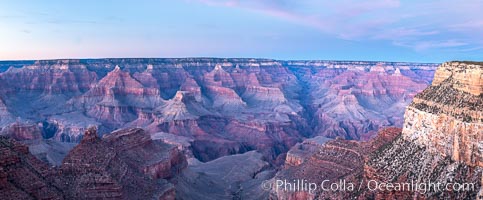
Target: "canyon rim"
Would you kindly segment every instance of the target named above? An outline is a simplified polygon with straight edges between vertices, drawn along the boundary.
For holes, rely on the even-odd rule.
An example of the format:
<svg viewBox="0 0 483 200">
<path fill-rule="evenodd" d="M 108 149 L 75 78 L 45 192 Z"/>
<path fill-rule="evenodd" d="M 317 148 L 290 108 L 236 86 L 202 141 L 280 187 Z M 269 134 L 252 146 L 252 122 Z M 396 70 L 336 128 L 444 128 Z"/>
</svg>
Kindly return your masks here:
<svg viewBox="0 0 483 200">
<path fill-rule="evenodd" d="M 0 7 L 0 200 L 322 200 L 403 200 L 470 199 L 483 200 L 483 36 L 483 0 L 445 0 L 406 1 L 398 0 L 188 0 L 170 1 L 146 0 L 84 1 L 32 0 L 12 1 L 2 0 Z"/>
</svg>

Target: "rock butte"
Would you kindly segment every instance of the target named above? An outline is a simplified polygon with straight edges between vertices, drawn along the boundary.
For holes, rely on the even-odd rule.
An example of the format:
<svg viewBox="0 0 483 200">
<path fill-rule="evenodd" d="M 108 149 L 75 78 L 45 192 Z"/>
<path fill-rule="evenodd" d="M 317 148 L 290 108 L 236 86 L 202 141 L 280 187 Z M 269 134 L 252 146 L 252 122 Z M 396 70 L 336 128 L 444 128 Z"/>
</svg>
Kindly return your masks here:
<svg viewBox="0 0 483 200">
<path fill-rule="evenodd" d="M 207 58 L 154 59 L 103 59 L 0 62 L 0 127 L 8 127 L 17 122 L 26 126 L 37 126 L 42 138 L 64 142 L 80 142 L 87 127 L 96 126 L 101 134 L 108 133 L 120 128 L 141 127 L 149 133 L 163 132 L 193 139 L 192 146 L 193 154 L 198 160 L 207 161 L 223 156 L 257 149 L 272 162 L 283 159 L 283 155 L 295 144 L 307 137 L 323 136 L 330 138 L 339 137 L 356 140 L 366 140 L 374 136 L 381 127 L 392 126 L 402 127 L 404 110 L 414 96 L 428 85 L 436 68 L 436 64 L 348 61 L 282 61 L 266 59 L 229 59 Z M 10 132 L 17 129 L 7 129 L 1 134 L 17 135 L 21 137 L 35 137 Z"/>
</svg>

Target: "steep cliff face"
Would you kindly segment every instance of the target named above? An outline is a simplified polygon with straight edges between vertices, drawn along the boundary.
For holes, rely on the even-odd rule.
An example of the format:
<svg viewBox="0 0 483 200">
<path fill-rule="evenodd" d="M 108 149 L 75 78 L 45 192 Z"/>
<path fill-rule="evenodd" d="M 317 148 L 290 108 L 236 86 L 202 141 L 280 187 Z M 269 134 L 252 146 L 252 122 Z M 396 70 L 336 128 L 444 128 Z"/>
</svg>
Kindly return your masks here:
<svg viewBox="0 0 483 200">
<path fill-rule="evenodd" d="M 457 90 L 471 94 L 477 96 L 483 93 L 483 85 L 482 76 L 483 72 L 482 63 L 464 62 L 447 62 L 438 67 L 433 79 L 432 86 L 437 86 L 448 80 L 453 88 Z"/>
<path fill-rule="evenodd" d="M 423 199 L 483 199 L 482 178 L 483 169 L 481 164 L 483 128 L 483 98 L 481 94 L 482 66 L 477 63 L 459 62 L 449 62 L 441 65 L 437 70 L 433 84 L 415 96 L 413 101 L 406 110 L 403 129 L 385 129 L 379 133 L 377 137 L 367 142 L 348 141 L 339 139 L 325 143 L 317 147 L 305 148 L 310 157 L 296 157 L 287 155 L 285 168 L 278 173 L 272 181 L 283 180 L 304 179 L 308 182 L 320 183 L 324 180 L 335 183 L 340 180 L 350 183 L 362 184 L 362 189 L 340 191 L 340 187 L 335 191 L 331 190 L 303 191 L 289 191 L 272 188 L 271 195 L 272 199 L 317 199 L 321 198 L 340 199 Z M 409 183 L 426 184 L 424 190 L 418 189 L 394 190 L 370 190 L 368 185 L 373 182 L 400 185 Z M 445 187 L 449 185 L 450 189 L 435 188 L 434 184 L 439 184 Z M 296 145 L 289 153 L 300 151 L 300 145 Z M 463 189 L 460 184 L 466 184 Z"/>
<path fill-rule="evenodd" d="M 150 133 L 164 132 L 193 139 L 193 155 L 201 160 L 206 161 L 222 156 L 257 149 L 273 160 L 305 137 L 325 136 L 330 138 L 341 137 L 348 139 L 368 140 L 383 126 L 401 126 L 404 107 L 409 103 L 413 96 L 427 85 L 434 70 L 435 64 L 377 62 L 321 61 L 282 61 L 263 59 L 186 58 L 182 59 L 113 59 L 36 61 L 17 64 L 10 62 L 0 62 L 0 66 L 10 68 L 0 74 L 0 126 L 5 127 L 17 119 L 21 122 L 28 121 L 38 125 L 44 137 L 64 142 L 80 142 L 87 127 L 96 125 L 101 133 L 108 133 L 119 128 L 142 127 Z"/>
<path fill-rule="evenodd" d="M 442 64 L 436 72 L 433 84 L 415 97 L 413 103 L 410 104 L 405 114 L 405 120 L 403 132 L 403 137 L 407 140 L 412 141 L 427 148 L 431 151 L 450 157 L 454 160 L 463 162 L 471 166 L 483 166 L 483 66 L 474 64 L 470 64 L 459 62 L 450 62 Z"/>
</svg>

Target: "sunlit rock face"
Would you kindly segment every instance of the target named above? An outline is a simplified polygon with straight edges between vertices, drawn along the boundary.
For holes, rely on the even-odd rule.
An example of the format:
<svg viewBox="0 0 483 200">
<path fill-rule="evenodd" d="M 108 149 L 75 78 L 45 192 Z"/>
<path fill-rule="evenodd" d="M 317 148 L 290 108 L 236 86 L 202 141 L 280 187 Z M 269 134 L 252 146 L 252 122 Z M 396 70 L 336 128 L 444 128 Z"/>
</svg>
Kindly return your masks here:
<svg viewBox="0 0 483 200">
<path fill-rule="evenodd" d="M 339 61 L 282 61 L 263 59 L 186 58 L 182 59 L 118 59 L 62 60 L 19 62 L 0 62 L 0 87 L 0 124 L 2 129 L 16 122 L 36 124 L 43 138 L 66 142 L 80 142 L 87 127 L 96 125 L 101 135 L 120 128 L 142 127 L 149 133 L 163 132 L 192 139 L 190 150 L 193 156 L 203 161 L 208 161 L 226 155 L 258 150 L 273 161 L 293 146 L 307 137 L 321 136 L 331 138 L 339 137 L 357 140 L 369 140 L 384 126 L 402 126 L 404 109 L 416 94 L 430 84 L 436 65 L 411 63 Z"/>
<path fill-rule="evenodd" d="M 483 67 L 481 64 L 458 62 L 449 62 L 441 65 L 436 72 L 433 84 L 416 96 L 406 111 L 403 135 L 406 140 L 412 141 L 433 151 L 446 156 L 450 156 L 453 160 L 463 162 L 471 166 L 483 166 L 483 98 L 482 94 L 483 88 Z"/>
<path fill-rule="evenodd" d="M 311 193 L 307 191 L 298 191 L 294 192 L 272 189 L 270 195 L 272 199 L 432 199 L 483 199 L 483 169 L 481 164 L 483 128 L 482 112 L 483 98 L 481 94 L 482 68 L 482 63 L 466 62 L 449 62 L 441 65 L 436 72 L 435 79 L 431 86 L 415 96 L 411 104 L 407 107 L 404 117 L 404 129 L 390 128 L 381 130 L 376 137 L 366 142 L 351 141 L 338 139 L 322 143 L 314 143 L 309 139 L 293 147 L 288 151 L 283 169 L 278 172 L 272 180 L 295 179 L 302 179 L 317 183 L 328 180 L 332 183 L 342 179 L 348 182 L 362 184 L 362 190 L 346 191 L 318 191 Z M 393 185 L 409 183 L 436 183 L 444 186 L 464 183 L 468 185 L 465 190 L 446 190 L 442 189 L 422 190 L 394 190 L 390 191 L 370 190 L 366 186 L 370 181 L 375 181 L 379 183 L 389 183 Z M 304 156 L 300 156 L 301 151 Z"/>
</svg>

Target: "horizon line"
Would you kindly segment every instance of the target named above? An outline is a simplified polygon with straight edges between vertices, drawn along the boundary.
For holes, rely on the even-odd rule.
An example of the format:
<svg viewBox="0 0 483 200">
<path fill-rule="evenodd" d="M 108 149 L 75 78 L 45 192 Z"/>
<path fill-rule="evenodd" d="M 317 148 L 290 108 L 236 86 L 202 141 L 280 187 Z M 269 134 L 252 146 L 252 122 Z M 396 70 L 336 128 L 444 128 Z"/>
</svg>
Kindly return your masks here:
<svg viewBox="0 0 483 200">
<path fill-rule="evenodd" d="M 253 59 L 260 60 L 283 61 L 329 61 L 350 62 L 373 62 L 396 63 L 409 63 L 432 64 L 439 64 L 447 62 L 465 62 L 462 60 L 451 60 L 440 62 L 434 62 L 412 61 L 399 61 L 377 60 L 361 60 L 339 59 L 332 59 L 334 60 L 328 59 L 279 59 L 259 57 L 219 57 L 196 56 L 192 57 L 100 57 L 94 58 L 90 57 L 80 58 L 58 58 L 36 59 L 12 59 L 0 60 L 0 62 L 22 62 L 34 61 L 32 62 L 39 61 L 50 61 L 73 60 L 96 60 L 119 59 L 229 59 Z M 470 62 L 480 62 L 475 60 Z"/>
</svg>

